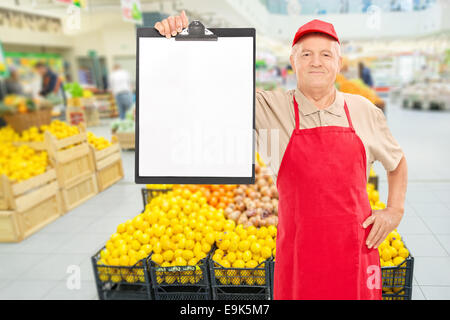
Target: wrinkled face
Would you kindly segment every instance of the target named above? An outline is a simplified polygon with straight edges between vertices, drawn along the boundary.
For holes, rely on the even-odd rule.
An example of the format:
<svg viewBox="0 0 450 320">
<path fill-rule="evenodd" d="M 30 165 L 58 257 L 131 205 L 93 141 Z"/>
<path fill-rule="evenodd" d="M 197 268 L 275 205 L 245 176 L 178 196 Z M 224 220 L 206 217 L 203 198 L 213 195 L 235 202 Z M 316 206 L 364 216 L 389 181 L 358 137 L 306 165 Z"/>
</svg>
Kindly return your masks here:
<svg viewBox="0 0 450 320">
<path fill-rule="evenodd" d="M 294 47 L 290 58 L 292 67 L 296 74 L 298 87 L 307 89 L 310 88 L 321 88 L 326 89 L 333 86 L 337 75 L 340 70 L 342 63 L 342 59 L 340 55 L 338 42 L 327 36 L 319 34 L 310 34 L 301 38 Z"/>
</svg>

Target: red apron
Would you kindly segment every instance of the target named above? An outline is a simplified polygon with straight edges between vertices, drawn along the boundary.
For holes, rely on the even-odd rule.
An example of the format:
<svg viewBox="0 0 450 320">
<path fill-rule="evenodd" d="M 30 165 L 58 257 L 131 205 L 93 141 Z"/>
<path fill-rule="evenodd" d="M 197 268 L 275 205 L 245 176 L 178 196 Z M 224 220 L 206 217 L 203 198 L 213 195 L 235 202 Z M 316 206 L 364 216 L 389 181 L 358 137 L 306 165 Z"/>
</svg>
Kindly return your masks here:
<svg viewBox="0 0 450 320">
<path fill-rule="evenodd" d="M 363 229 L 362 224 L 372 213 L 366 189 L 366 158 L 365 149 L 353 127 L 346 103 L 344 105 L 349 127 L 327 126 L 300 130 L 298 106 L 294 96 L 295 120 L 295 127 L 282 160 L 277 180 L 277 186 L 279 194 L 279 220 L 276 246 L 277 250 L 274 279 L 274 299 L 381 299 L 381 273 L 378 249 L 368 249 L 365 242 L 371 228 Z"/>
</svg>

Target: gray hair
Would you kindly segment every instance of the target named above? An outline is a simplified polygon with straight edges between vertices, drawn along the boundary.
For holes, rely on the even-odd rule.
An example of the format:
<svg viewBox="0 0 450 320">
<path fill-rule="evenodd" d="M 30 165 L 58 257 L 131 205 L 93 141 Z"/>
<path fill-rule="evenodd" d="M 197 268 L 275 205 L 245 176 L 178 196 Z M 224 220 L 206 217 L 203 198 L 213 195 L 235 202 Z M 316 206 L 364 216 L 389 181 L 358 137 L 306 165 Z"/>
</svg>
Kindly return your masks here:
<svg viewBox="0 0 450 320">
<path fill-rule="evenodd" d="M 291 49 L 291 56 L 296 56 L 298 52 L 298 48 L 300 47 L 301 41 L 300 39 Z M 336 52 L 338 57 L 341 57 L 341 48 L 340 44 L 337 41 L 333 41 L 335 49 L 335 53 Z M 317 34 L 315 33 L 310 33 L 313 34 Z M 319 34 L 321 33 L 316 33 Z"/>
</svg>

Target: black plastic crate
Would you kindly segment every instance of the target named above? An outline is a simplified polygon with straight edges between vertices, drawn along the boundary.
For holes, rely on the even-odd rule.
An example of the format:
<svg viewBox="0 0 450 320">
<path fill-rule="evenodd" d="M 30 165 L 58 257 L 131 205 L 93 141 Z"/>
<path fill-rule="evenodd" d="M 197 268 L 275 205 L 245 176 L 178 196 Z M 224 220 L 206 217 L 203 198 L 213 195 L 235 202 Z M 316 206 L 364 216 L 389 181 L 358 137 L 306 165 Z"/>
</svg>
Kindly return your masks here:
<svg viewBox="0 0 450 320">
<path fill-rule="evenodd" d="M 209 281 L 208 266 L 209 255 L 198 262 L 197 266 L 162 267 L 151 260 L 149 260 L 149 266 L 150 275 L 154 290 L 155 300 L 211 300 L 211 289 Z"/>
<path fill-rule="evenodd" d="M 209 263 L 210 269 L 211 284 L 213 300 L 269 300 L 271 297 L 270 282 L 271 284 L 270 267 L 270 260 L 264 261 L 254 268 L 225 268 L 217 262 L 210 259 Z"/>
<path fill-rule="evenodd" d="M 410 255 L 401 265 L 392 267 L 381 267 L 382 275 L 382 283 L 383 291 L 382 296 L 383 300 L 411 300 L 412 294 L 413 276 L 414 258 Z"/>
<path fill-rule="evenodd" d="M 100 259 L 100 252 L 105 248 L 102 248 L 91 258 L 98 294 L 100 300 L 151 300 L 153 296 L 149 273 L 148 270 L 148 257 L 139 261 L 133 266 L 115 266 L 101 265 L 97 264 Z"/>
<path fill-rule="evenodd" d="M 142 188 L 141 191 L 142 196 L 143 200 L 143 210 L 145 210 L 146 206 L 152 199 L 153 198 L 161 194 L 166 193 L 170 191 L 172 191 L 172 189 L 154 189 Z"/>
<path fill-rule="evenodd" d="M 273 300 L 273 296 L 274 280 L 274 274 L 275 262 L 275 258 L 271 258 L 269 262 L 270 278 L 270 299 Z"/>
</svg>

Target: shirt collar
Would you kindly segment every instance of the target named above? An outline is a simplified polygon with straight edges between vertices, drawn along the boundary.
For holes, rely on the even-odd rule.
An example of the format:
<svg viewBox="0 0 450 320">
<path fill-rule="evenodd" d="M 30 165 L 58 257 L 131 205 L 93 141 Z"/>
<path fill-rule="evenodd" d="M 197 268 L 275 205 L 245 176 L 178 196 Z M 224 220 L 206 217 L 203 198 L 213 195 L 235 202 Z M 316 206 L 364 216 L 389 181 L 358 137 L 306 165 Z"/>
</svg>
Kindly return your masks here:
<svg viewBox="0 0 450 320">
<path fill-rule="evenodd" d="M 302 114 L 306 116 L 320 111 L 321 110 L 317 108 L 312 101 L 305 97 L 303 93 L 297 88 L 295 90 L 295 97 L 297 102 L 299 106 L 299 110 L 300 110 Z M 339 116 L 344 115 L 344 98 L 342 92 L 336 89 L 336 94 L 335 101 L 329 106 L 323 110 L 334 115 Z"/>
</svg>

